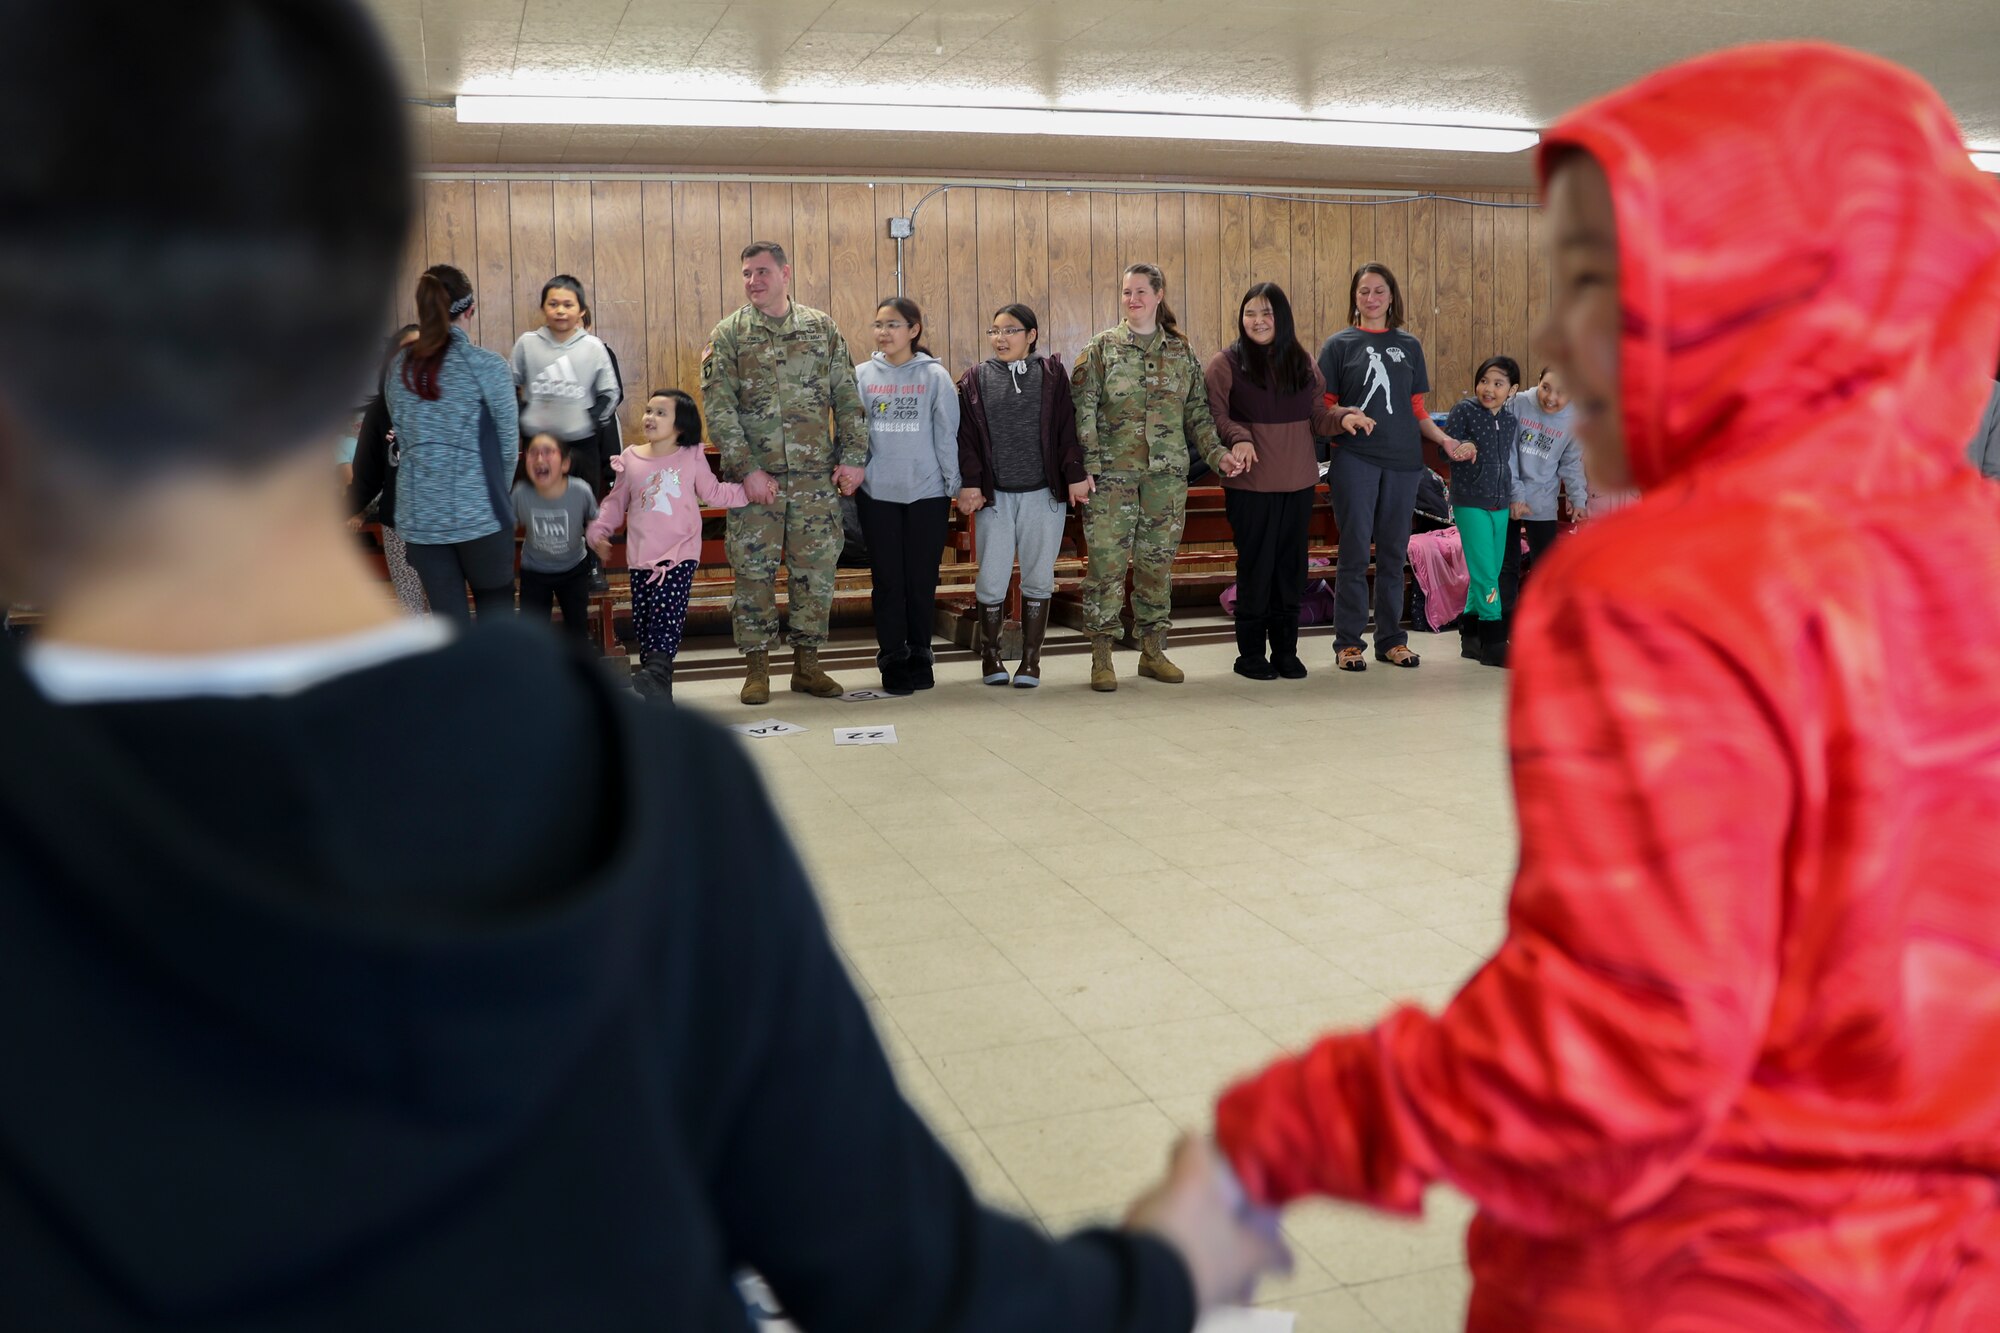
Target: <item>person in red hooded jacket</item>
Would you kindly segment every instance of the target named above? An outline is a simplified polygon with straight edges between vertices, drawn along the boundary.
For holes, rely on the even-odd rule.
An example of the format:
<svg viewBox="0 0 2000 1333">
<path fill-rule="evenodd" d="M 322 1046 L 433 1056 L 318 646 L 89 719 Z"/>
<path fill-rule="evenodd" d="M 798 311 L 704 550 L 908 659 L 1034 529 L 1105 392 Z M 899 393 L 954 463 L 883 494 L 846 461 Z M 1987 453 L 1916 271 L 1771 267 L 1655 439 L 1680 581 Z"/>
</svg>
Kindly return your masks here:
<svg viewBox="0 0 2000 1333">
<path fill-rule="evenodd" d="M 1217 1138 L 1254 1199 L 1270 1205 L 1317 1193 L 1413 1212 L 1433 1181 L 1457 1187 L 1480 1207 L 1468 1238 L 1475 1331 L 2000 1330 L 2000 625 L 2000 496 L 1963 458 L 2000 334 L 2000 185 L 1976 172 L 1944 104 L 1919 78 L 1882 60 L 1822 45 L 1784 43 L 1713 54 L 1667 70 L 1572 114 L 1547 135 L 1540 157 L 1554 245 L 1547 350 L 1574 390 L 1594 477 L 1641 488 L 1643 500 L 1559 547 L 1521 609 L 1510 746 L 1522 841 L 1505 942 L 1440 1016 L 1402 1009 L 1371 1031 L 1334 1036 L 1233 1088 L 1218 1104 Z M 1928 642 L 1928 626 L 1956 626 L 1948 652 Z"/>
</svg>

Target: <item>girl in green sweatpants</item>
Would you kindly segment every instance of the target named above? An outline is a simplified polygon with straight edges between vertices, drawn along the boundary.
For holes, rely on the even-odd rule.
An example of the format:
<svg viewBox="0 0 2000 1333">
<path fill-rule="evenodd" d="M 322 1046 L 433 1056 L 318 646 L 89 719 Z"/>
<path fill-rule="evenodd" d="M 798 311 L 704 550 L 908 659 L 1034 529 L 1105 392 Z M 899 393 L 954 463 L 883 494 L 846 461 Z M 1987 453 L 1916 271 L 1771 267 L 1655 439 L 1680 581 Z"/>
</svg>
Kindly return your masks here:
<svg viewBox="0 0 2000 1333">
<path fill-rule="evenodd" d="M 1451 490 L 1454 522 L 1460 534 L 1470 583 L 1460 628 L 1462 655 L 1492 666 L 1505 666 L 1505 645 L 1501 633 L 1504 612 L 1499 593 L 1499 578 L 1514 503 L 1521 498 L 1516 464 L 1519 423 L 1506 404 L 1521 380 L 1518 364 L 1506 356 L 1494 356 L 1481 363 L 1472 395 L 1457 404 L 1446 419 L 1444 432 L 1459 444 L 1453 455 Z"/>
</svg>

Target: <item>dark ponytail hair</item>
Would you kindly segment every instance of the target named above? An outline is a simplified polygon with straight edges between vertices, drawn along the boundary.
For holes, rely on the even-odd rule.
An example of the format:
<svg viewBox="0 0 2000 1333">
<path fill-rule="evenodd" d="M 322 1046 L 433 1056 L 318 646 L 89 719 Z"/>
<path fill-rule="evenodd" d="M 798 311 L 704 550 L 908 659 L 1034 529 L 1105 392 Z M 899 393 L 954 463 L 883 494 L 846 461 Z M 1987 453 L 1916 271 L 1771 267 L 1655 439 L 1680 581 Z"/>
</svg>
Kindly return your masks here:
<svg viewBox="0 0 2000 1333">
<path fill-rule="evenodd" d="M 1000 308 L 994 312 L 993 318 L 997 319 L 1001 315 L 1010 315 L 1032 336 L 1027 355 L 1030 359 L 1040 354 L 1039 343 L 1039 327 L 1036 313 L 1024 303 L 1011 303 Z"/>
<path fill-rule="evenodd" d="M 436 401 L 440 392 L 438 377 L 442 361 L 449 346 L 452 320 L 472 307 L 473 290 L 469 280 L 461 270 L 451 265 L 439 264 L 427 269 L 419 278 L 416 289 L 416 304 L 419 317 L 419 334 L 404 362 L 401 377 L 404 387 L 426 400 Z"/>
<path fill-rule="evenodd" d="M 1259 282 L 1246 291 L 1239 306 L 1236 338 L 1230 349 L 1233 358 L 1250 382 L 1278 394 L 1294 394 L 1305 390 L 1311 383 L 1312 362 L 1297 338 L 1293 312 L 1286 294 L 1276 283 Z M 1272 311 L 1274 338 L 1268 346 L 1258 344 L 1244 335 L 1242 329 L 1243 311 L 1252 299 L 1267 299 Z"/>
<path fill-rule="evenodd" d="M 935 354 L 920 340 L 927 326 L 920 306 L 908 297 L 892 294 L 879 300 L 876 309 L 893 308 L 908 322 L 920 331 L 911 343 L 913 352 L 935 357 Z"/>
<path fill-rule="evenodd" d="M 1124 272 L 1124 278 L 1138 273 L 1147 276 L 1152 289 L 1163 297 L 1157 309 L 1158 324 L 1168 336 L 1186 341 L 1178 326 L 1177 319 L 1171 307 L 1165 299 L 1166 281 L 1163 271 L 1152 263 L 1140 262 L 1129 265 Z"/>
</svg>

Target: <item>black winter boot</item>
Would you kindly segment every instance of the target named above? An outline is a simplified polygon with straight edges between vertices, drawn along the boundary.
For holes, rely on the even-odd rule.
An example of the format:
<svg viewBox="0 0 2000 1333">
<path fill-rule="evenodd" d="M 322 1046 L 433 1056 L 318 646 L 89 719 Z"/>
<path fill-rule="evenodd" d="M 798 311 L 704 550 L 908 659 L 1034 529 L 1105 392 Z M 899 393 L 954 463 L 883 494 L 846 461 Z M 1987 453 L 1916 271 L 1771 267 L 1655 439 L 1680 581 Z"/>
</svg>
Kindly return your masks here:
<svg viewBox="0 0 2000 1333">
<path fill-rule="evenodd" d="M 908 695 L 914 691 L 912 666 L 909 654 L 905 651 L 901 653 L 878 653 L 877 660 L 881 678 L 881 687 L 887 694 Z"/>
<path fill-rule="evenodd" d="M 1014 675 L 1013 684 L 1014 688 L 1037 688 L 1040 683 L 1040 660 L 1049 619 L 1050 599 L 1024 599 L 1021 622 L 1023 641 L 1022 654 Z"/>
<path fill-rule="evenodd" d="M 1234 665 L 1234 672 L 1253 680 L 1271 680 L 1277 677 L 1265 655 L 1266 635 L 1266 622 L 1263 618 L 1253 619 L 1239 614 L 1235 622 L 1235 631 L 1239 653 Z"/>
<path fill-rule="evenodd" d="M 1482 626 L 1487 623 L 1477 620 L 1470 612 L 1461 615 L 1457 623 L 1460 640 L 1460 657 L 1481 662 L 1484 655 Z"/>
<path fill-rule="evenodd" d="M 1309 672 L 1297 653 L 1298 625 L 1295 619 L 1273 619 L 1267 624 L 1271 665 L 1277 676 L 1284 679 L 1304 679 Z"/>
<path fill-rule="evenodd" d="M 982 679 L 985 685 L 1003 686 L 1009 684 L 1009 674 L 1001 656 L 1001 645 L 1005 622 L 1005 605 L 978 603 L 978 632 Z"/>
<path fill-rule="evenodd" d="M 672 703 L 675 659 L 665 652 L 643 653 L 639 668 L 633 673 L 632 686 L 642 698 L 665 703 Z"/>
<path fill-rule="evenodd" d="M 1480 621 L 1479 662 L 1485 666 L 1505 668 L 1508 664 L 1508 649 L 1507 626 L 1504 621 Z"/>
</svg>

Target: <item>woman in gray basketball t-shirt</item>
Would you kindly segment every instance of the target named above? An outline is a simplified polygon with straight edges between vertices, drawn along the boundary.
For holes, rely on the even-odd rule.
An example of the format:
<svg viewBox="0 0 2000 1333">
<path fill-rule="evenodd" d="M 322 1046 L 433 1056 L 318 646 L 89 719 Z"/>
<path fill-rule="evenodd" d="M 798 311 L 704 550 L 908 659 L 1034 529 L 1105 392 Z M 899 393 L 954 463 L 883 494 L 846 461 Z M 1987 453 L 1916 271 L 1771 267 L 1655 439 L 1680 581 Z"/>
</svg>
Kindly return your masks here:
<svg viewBox="0 0 2000 1333">
<path fill-rule="evenodd" d="M 1333 334 L 1322 346 L 1317 359 L 1330 403 L 1359 408 L 1367 418 L 1357 433 L 1338 437 L 1327 476 L 1338 527 L 1335 640 L 1337 666 L 1346 671 L 1366 670 L 1363 636 L 1369 617 L 1368 571 L 1372 549 L 1375 572 L 1375 657 L 1382 662 L 1410 669 L 1421 664 L 1403 629 L 1404 577 L 1418 481 L 1423 474 L 1422 442 L 1428 438 L 1456 458 L 1467 446 L 1450 438 L 1429 418 L 1422 400 L 1429 387 L 1422 344 L 1403 328 L 1404 309 L 1397 280 L 1386 266 L 1371 261 L 1357 268 L 1350 285 L 1350 327 Z"/>
</svg>

